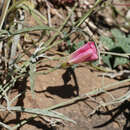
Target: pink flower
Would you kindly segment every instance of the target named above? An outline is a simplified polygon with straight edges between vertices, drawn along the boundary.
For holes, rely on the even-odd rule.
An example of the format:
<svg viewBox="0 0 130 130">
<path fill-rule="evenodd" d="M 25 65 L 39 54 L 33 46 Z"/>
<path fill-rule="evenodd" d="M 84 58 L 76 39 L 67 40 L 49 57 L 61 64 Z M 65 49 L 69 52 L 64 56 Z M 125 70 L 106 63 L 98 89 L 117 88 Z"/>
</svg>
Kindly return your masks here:
<svg viewBox="0 0 130 130">
<path fill-rule="evenodd" d="M 94 61 L 98 59 L 98 53 L 96 48 L 95 43 L 90 41 L 91 42 L 89 42 L 83 46 L 81 47 L 70 55 L 69 57 L 68 64 L 77 64 L 82 62 L 93 61 Z"/>
</svg>

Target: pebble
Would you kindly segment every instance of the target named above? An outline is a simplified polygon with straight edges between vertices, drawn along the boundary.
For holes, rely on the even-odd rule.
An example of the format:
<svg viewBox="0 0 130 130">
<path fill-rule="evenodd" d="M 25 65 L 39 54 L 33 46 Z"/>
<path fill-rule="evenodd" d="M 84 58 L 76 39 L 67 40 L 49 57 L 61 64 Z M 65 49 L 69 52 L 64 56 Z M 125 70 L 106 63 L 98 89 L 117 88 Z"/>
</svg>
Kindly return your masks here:
<svg viewBox="0 0 130 130">
<path fill-rule="evenodd" d="M 126 17 L 129 21 L 130 19 L 130 11 L 129 9 L 126 15 Z"/>
</svg>

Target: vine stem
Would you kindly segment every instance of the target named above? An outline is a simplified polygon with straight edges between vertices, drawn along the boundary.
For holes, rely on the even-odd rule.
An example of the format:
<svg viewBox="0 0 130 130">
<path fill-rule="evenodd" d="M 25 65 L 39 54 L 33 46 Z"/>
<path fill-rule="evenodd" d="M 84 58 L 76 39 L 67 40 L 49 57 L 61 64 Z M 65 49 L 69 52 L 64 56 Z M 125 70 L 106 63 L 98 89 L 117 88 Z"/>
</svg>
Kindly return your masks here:
<svg viewBox="0 0 130 130">
<path fill-rule="evenodd" d="M 107 54 L 117 56 L 128 58 L 130 57 L 130 53 L 123 54 L 119 53 L 110 52 L 100 51 L 101 54 Z"/>
<path fill-rule="evenodd" d="M 75 9 L 76 9 L 77 5 L 77 3 L 76 3 L 73 8 L 72 11 L 65 20 L 63 24 L 60 26 L 58 30 L 55 34 L 50 40 L 45 43 L 45 44 L 47 48 L 52 48 L 48 46 L 52 43 L 53 43 L 54 41 L 54 45 L 52 44 L 52 46 L 56 46 L 55 45 L 55 44 L 54 40 L 55 41 L 59 34 L 60 34 L 64 27 L 67 23 Z M 94 6 L 92 7 L 94 8 L 89 9 L 89 11 L 85 13 L 85 15 L 78 20 L 74 25 L 74 27 L 78 28 L 91 14 L 100 3 L 104 1 L 105 0 L 97 0 Z"/>
<path fill-rule="evenodd" d="M 116 86 L 117 85 L 122 84 L 128 82 L 130 82 L 130 79 L 125 79 L 127 80 L 124 80 L 110 84 L 107 85 L 103 87 L 89 92 L 85 94 L 83 94 L 72 99 L 65 102 L 60 103 L 50 107 L 49 107 L 44 110 L 49 110 L 47 111 L 52 110 L 53 110 L 64 107 L 70 105 L 71 105 L 79 101 L 84 100 L 89 97 L 92 96 L 99 95 L 97 94 L 105 93 L 107 89 L 109 89 Z M 37 115 L 33 115 L 33 116 L 26 120 L 24 120 L 19 124 L 18 124 L 11 129 L 14 130 L 21 126 L 22 125 L 23 125 L 29 121 L 39 116 Z"/>
<path fill-rule="evenodd" d="M 78 28 L 84 21 L 88 18 L 99 4 L 105 0 L 97 0 L 93 7 L 90 9 L 89 10 L 89 11 L 85 13 L 85 15 L 78 20 L 75 24 L 74 27 Z"/>
<path fill-rule="evenodd" d="M 0 31 L 2 27 L 6 16 L 9 5 L 11 1 L 12 0 L 4 0 L 3 6 L 2 9 L 2 13 L 0 17 Z"/>
<path fill-rule="evenodd" d="M 75 9 L 76 9 L 77 5 L 77 3 L 76 3 L 73 8 L 72 11 L 67 17 L 64 22 L 59 28 L 58 30 L 50 40 L 45 43 L 46 46 L 49 46 L 51 43 L 55 41 L 58 36 L 61 32 L 64 27 L 67 23 Z"/>
</svg>

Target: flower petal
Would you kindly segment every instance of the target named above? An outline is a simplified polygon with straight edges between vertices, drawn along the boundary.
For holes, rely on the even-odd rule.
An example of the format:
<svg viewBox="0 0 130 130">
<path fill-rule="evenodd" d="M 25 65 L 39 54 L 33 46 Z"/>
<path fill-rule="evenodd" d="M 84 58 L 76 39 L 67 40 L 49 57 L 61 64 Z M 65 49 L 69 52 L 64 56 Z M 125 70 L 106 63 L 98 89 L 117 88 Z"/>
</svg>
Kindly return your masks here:
<svg viewBox="0 0 130 130">
<path fill-rule="evenodd" d="M 86 51 L 91 48 L 94 48 L 93 45 L 95 46 L 94 42 L 88 42 L 88 43 L 84 45 L 70 55 L 71 58 L 73 58 Z"/>
<path fill-rule="evenodd" d="M 75 63 L 76 64 L 81 62 L 90 61 L 97 60 L 98 59 L 98 55 L 97 50 L 95 44 L 96 43 L 89 41 L 91 42 L 89 42 L 83 46 L 81 47 L 77 50 L 71 54 L 69 60 L 70 58 L 69 63 Z"/>
<path fill-rule="evenodd" d="M 86 51 L 81 53 L 75 57 L 69 60 L 69 63 L 72 64 L 76 64 L 86 61 L 86 59 L 89 59 L 87 58 L 92 57 L 93 53 L 92 49 L 90 49 Z"/>
</svg>

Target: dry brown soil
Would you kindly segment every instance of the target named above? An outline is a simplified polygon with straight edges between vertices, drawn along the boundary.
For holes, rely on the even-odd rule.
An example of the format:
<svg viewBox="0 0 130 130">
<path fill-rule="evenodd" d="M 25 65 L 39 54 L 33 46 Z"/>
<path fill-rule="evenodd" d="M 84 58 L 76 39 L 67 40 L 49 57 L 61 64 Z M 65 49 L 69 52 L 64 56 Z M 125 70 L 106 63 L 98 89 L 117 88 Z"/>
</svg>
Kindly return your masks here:
<svg viewBox="0 0 130 130">
<path fill-rule="evenodd" d="M 117 81 L 115 80 L 98 76 L 99 72 L 90 71 L 90 68 L 86 66 L 87 67 L 82 67 L 76 68 L 74 73 L 71 75 L 70 73 L 65 70 L 57 70 L 47 75 L 43 75 L 37 76 L 36 80 L 35 91 L 35 98 L 32 97 L 32 94 L 29 89 L 28 84 L 26 84 L 18 85 L 19 89 L 19 91 L 23 91 L 27 86 L 27 90 L 25 94 L 24 93 L 22 97 L 20 97 L 16 104 L 21 105 L 27 108 L 39 108 L 43 109 L 71 99 L 77 96 L 77 94 L 81 95 L 89 92 L 97 88 L 100 88 L 104 85 L 102 84 L 106 85 Z M 33 130 L 56 130 L 54 129 L 63 130 L 114 130 L 118 130 L 129 127 L 127 126 L 129 121 L 129 118 L 125 115 L 129 114 L 129 102 L 124 103 L 124 105 L 119 104 L 119 107 L 115 105 L 114 107 L 109 107 L 103 108 L 101 113 L 95 114 L 90 118 L 88 118 L 88 115 L 95 109 L 98 104 L 93 102 L 95 101 L 89 99 L 85 99 L 87 100 L 82 100 L 74 104 L 55 110 L 62 113 L 77 122 L 77 124 L 73 124 L 65 121 L 63 124 L 57 124 L 56 127 L 52 127 L 41 118 L 37 118 L 30 121 L 25 125 L 21 127 L 20 126 L 20 130 L 26 130 L 24 129 Z M 12 125 L 19 122 L 19 121 L 28 117 L 29 117 L 29 114 L 21 113 L 23 114 L 17 113 L 11 113 L 5 118 L 5 122 L 8 122 L 8 124 Z M 128 90 L 127 86 L 122 85 L 117 87 L 119 89 L 114 89 L 110 92 L 116 97 L 120 96 Z M 111 98 L 106 93 L 105 95 L 95 96 L 92 98 L 98 102 L 101 101 L 106 101 Z M 73 76 L 74 75 L 76 79 L 76 81 L 75 82 Z M 71 76 L 70 78 L 69 73 Z M 74 83 L 77 82 L 76 84 Z"/>
</svg>

